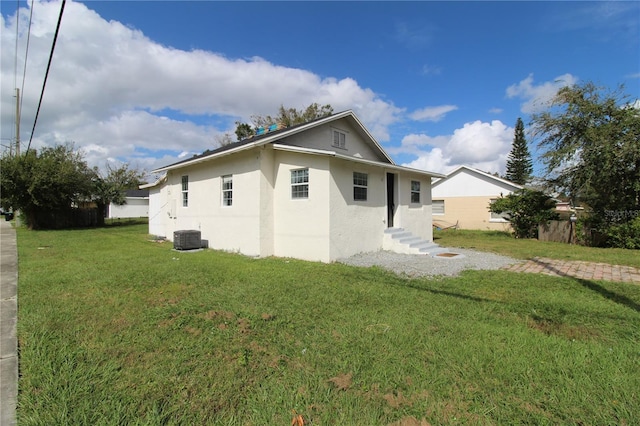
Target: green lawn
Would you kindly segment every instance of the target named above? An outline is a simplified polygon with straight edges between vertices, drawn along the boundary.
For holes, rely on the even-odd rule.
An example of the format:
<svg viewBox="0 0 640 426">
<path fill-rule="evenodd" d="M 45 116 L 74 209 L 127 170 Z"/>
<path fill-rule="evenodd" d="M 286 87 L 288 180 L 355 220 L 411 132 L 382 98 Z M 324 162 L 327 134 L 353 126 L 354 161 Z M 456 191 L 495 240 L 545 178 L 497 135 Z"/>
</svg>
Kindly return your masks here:
<svg viewBox="0 0 640 426">
<path fill-rule="evenodd" d="M 597 248 L 551 242 L 543 242 L 533 239 L 515 239 L 508 232 L 493 231 L 454 230 L 434 231 L 434 241 L 444 247 L 456 247 L 473 249 L 492 252 L 522 259 L 529 259 L 535 257 L 545 257 L 564 260 L 597 262 L 630 266 L 640 268 L 640 251 L 611 248 Z"/>
<path fill-rule="evenodd" d="M 89 230 L 61 231 L 18 231 L 19 265 L 19 319 L 20 371 L 18 416 L 20 425 L 290 425 L 295 412 L 312 425 L 375 425 L 448 424 L 489 425 L 522 424 L 633 424 L 640 416 L 640 286 L 494 271 L 470 271 L 457 278 L 408 280 L 376 268 L 360 268 L 276 258 L 256 259 L 209 250 L 192 253 L 172 252 L 170 243 L 150 242 L 145 224 Z"/>
</svg>

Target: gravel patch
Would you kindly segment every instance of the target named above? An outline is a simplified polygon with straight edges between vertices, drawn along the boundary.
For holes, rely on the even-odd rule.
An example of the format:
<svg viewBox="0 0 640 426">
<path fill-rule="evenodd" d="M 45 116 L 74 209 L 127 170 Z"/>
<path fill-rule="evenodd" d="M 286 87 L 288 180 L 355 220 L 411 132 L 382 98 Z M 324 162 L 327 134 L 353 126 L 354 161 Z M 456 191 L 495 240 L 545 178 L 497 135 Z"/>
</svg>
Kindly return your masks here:
<svg viewBox="0 0 640 426">
<path fill-rule="evenodd" d="M 402 254 L 386 251 L 382 251 L 358 254 L 351 257 L 337 260 L 337 262 L 355 266 L 365 267 L 378 266 L 391 271 L 397 274 L 412 277 L 447 276 L 456 276 L 465 270 L 496 270 L 521 262 L 520 260 L 496 254 L 456 248 L 447 251 L 450 253 L 456 253 L 462 255 L 453 257 L 433 257 L 426 255 Z"/>
</svg>

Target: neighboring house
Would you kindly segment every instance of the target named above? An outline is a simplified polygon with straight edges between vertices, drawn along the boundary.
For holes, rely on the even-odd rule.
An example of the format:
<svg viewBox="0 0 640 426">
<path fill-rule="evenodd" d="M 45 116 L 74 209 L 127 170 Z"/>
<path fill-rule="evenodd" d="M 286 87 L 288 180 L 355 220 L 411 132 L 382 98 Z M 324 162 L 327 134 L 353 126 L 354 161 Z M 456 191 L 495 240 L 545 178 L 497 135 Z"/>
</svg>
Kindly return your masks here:
<svg viewBox="0 0 640 426">
<path fill-rule="evenodd" d="M 346 111 L 306 123 L 283 129 L 278 129 L 157 169 L 155 173 L 166 172 L 164 177 L 144 187 L 150 190 L 150 209 L 149 230 L 151 234 L 173 240 L 175 230 L 198 230 L 211 248 L 238 252 L 253 256 L 275 256 L 327 262 L 359 253 L 388 249 L 389 228 L 402 227 L 427 243 L 432 241 L 431 203 L 431 178 L 444 175 L 397 166 L 352 111 Z"/>
<path fill-rule="evenodd" d="M 129 218 L 148 217 L 149 213 L 149 189 L 133 189 L 126 191 L 126 204 L 122 205 L 117 205 L 113 203 L 110 203 L 107 210 L 107 218 Z"/>
<path fill-rule="evenodd" d="M 523 188 L 520 185 L 467 166 L 460 166 L 441 179 L 435 180 L 432 186 L 432 205 L 434 226 L 442 229 L 455 226 L 460 229 L 495 230 L 510 230 L 510 223 L 498 214 L 492 213 L 488 210 L 490 203 L 499 198 Z"/>
</svg>

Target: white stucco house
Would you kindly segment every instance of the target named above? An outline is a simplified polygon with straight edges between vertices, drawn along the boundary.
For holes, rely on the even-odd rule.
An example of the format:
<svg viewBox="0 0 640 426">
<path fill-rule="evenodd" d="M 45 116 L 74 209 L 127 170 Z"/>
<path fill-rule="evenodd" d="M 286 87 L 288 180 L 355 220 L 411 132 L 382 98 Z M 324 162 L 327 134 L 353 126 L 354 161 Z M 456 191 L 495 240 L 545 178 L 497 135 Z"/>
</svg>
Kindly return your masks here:
<svg viewBox="0 0 640 426">
<path fill-rule="evenodd" d="M 511 229 L 509 222 L 500 215 L 488 211 L 490 203 L 502 196 L 506 196 L 522 188 L 522 186 L 479 170 L 464 165 L 454 169 L 443 178 L 435 179 L 432 188 L 432 209 L 434 226 L 443 229 L 453 227 L 461 229 L 492 230 L 502 230 L 507 231 Z"/>
<path fill-rule="evenodd" d="M 107 218 L 133 218 L 148 217 L 149 211 L 149 189 L 132 189 L 126 191 L 125 198 L 127 202 L 123 205 L 117 205 L 113 203 L 110 203 L 107 210 Z"/>
<path fill-rule="evenodd" d="M 400 239 L 412 239 L 414 248 L 432 244 L 431 179 L 444 175 L 397 166 L 351 110 L 288 128 L 267 130 L 263 134 L 154 170 L 165 175 L 157 181 L 142 187 L 150 190 L 149 230 L 151 234 L 172 240 L 175 230 L 198 230 L 210 248 L 239 252 L 251 256 L 274 256 L 328 262 L 362 252 L 393 249 Z"/>
</svg>

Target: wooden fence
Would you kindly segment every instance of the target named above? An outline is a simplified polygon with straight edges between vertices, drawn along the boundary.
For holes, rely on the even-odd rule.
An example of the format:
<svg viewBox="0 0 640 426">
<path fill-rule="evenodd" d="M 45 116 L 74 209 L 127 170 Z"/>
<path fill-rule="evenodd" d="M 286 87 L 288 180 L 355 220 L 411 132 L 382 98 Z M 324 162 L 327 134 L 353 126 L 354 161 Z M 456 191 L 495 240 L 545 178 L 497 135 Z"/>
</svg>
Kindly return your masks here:
<svg viewBox="0 0 640 426">
<path fill-rule="evenodd" d="M 576 244 L 575 227 L 575 223 L 568 221 L 551 221 L 548 223 L 539 225 L 538 230 L 538 240 L 545 241 L 562 242 L 572 244 Z"/>
<path fill-rule="evenodd" d="M 37 224 L 35 228 L 44 229 L 57 229 L 80 228 L 96 227 L 98 224 L 98 211 L 94 208 L 74 208 L 69 210 L 59 211 L 38 211 L 35 218 Z"/>
</svg>

